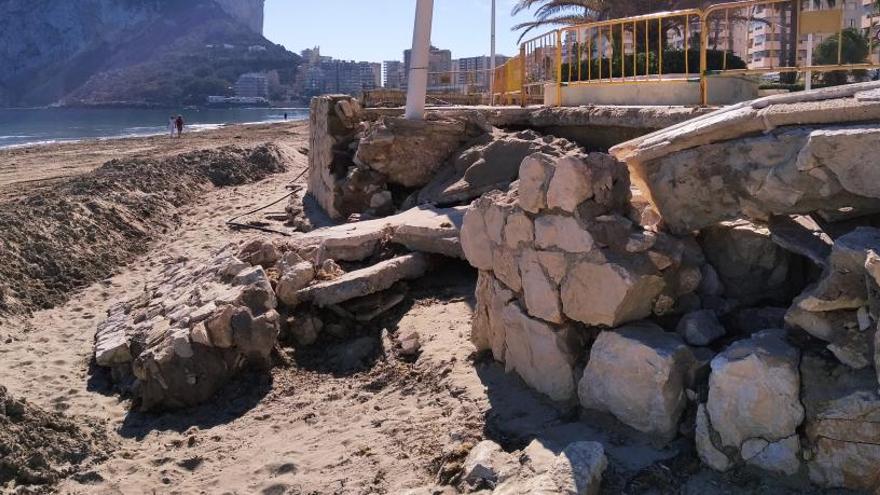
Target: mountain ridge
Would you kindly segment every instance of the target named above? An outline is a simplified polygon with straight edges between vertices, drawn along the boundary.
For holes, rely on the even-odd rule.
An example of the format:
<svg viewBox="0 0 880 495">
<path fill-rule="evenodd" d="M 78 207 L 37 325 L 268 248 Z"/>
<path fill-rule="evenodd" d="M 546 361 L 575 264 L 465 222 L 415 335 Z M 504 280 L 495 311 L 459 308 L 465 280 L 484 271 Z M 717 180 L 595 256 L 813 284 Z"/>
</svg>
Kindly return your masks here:
<svg viewBox="0 0 880 495">
<path fill-rule="evenodd" d="M 0 106 L 90 105 L 125 104 L 164 106 L 201 103 L 208 94 L 227 94 L 239 73 L 251 71 L 278 70 L 282 79 L 291 77 L 300 58 L 264 38 L 261 33 L 263 0 L 237 0 L 237 10 L 229 8 L 233 0 L 191 0 L 185 3 L 172 0 L 0 0 L 0 65 L 5 69 L 0 75 Z M 232 46 L 218 51 L 208 46 Z M 250 46 L 261 46 L 259 51 L 248 50 Z"/>
</svg>

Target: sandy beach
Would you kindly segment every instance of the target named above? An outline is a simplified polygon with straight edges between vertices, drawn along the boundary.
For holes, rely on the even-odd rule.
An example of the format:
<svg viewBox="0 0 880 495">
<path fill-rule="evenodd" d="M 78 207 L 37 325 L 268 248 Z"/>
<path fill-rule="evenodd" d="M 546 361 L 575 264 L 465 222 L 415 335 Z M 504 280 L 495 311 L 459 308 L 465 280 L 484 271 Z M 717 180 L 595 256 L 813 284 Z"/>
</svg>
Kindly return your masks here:
<svg viewBox="0 0 880 495">
<path fill-rule="evenodd" d="M 7 317 L 0 328 L 0 382 L 13 394 L 45 410 L 60 412 L 70 418 L 87 418 L 105 425 L 113 446 L 109 460 L 86 467 L 87 475 L 65 480 L 57 489 L 60 493 L 392 493 L 442 482 L 443 465 L 462 460 L 454 448 L 481 439 L 485 413 L 490 406 L 481 375 L 512 384 L 512 391 L 539 399 L 495 365 L 474 369 L 468 337 L 473 299 L 473 274 L 463 267 L 449 279 L 422 282 L 412 290 L 414 302 L 389 318 L 394 331 L 420 330 L 425 340 L 423 355 L 415 365 L 389 355 L 367 369 L 352 373 L 326 373 L 294 365 L 276 367 L 271 374 L 247 376 L 230 385 L 213 402 L 186 412 L 150 416 L 130 411 L 128 401 L 120 401 L 90 364 L 95 327 L 112 303 L 134 297 L 167 263 L 203 259 L 230 242 L 241 243 L 262 234 L 252 231 L 231 231 L 224 223 L 226 219 L 285 195 L 292 180 L 300 175 L 308 160 L 300 151 L 308 144 L 305 125 L 296 124 L 238 127 L 190 135 L 179 141 L 160 138 L 129 139 L 46 146 L 2 152 L 1 162 L 3 201 L 69 180 L 71 174 L 85 173 L 116 157 L 164 156 L 235 142 L 244 145 L 274 141 L 294 158 L 287 171 L 252 184 L 231 188 L 214 188 L 177 212 L 181 220 L 177 228 L 155 239 L 147 254 L 134 259 L 115 274 L 70 295 L 68 303 L 30 315 Z M 550 405 L 540 415 L 530 406 L 532 420 L 549 423 L 559 418 Z"/>
</svg>

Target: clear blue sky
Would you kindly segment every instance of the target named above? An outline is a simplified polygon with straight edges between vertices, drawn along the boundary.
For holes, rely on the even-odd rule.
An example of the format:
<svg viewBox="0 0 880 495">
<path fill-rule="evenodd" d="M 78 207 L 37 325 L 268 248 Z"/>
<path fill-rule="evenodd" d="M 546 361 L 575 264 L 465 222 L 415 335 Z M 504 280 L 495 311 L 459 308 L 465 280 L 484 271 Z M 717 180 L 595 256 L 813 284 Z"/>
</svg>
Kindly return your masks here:
<svg viewBox="0 0 880 495">
<path fill-rule="evenodd" d="M 306 47 L 321 46 L 321 54 L 337 58 L 378 62 L 401 59 L 403 50 L 411 46 L 416 0 L 267 0 L 265 12 L 265 37 L 297 53 Z M 432 42 L 435 46 L 452 50 L 454 58 L 489 54 L 490 36 L 490 0 L 435 0 Z M 516 42 L 518 35 L 509 29 L 515 24 L 532 17 L 528 14 L 520 14 L 515 20 L 510 14 L 514 0 L 497 0 L 497 52 L 508 56 L 515 55 L 518 50 Z"/>
</svg>

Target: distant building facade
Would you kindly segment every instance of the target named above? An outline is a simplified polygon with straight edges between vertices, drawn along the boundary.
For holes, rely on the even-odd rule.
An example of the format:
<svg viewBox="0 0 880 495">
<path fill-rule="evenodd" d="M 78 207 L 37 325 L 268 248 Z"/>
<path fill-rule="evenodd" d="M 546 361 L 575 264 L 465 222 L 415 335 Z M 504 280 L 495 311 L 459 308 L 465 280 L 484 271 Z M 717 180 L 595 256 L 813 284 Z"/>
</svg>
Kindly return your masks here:
<svg viewBox="0 0 880 495">
<path fill-rule="evenodd" d="M 452 51 L 445 49 L 441 49 L 431 45 L 429 54 L 428 77 L 428 91 L 433 92 L 442 92 L 450 90 L 454 85 Z M 404 50 L 404 74 L 409 74 L 411 65 L 411 49 Z M 407 89 L 406 77 L 404 79 L 401 89 Z"/>
<path fill-rule="evenodd" d="M 453 61 L 453 69 L 455 86 L 458 92 L 467 93 L 476 93 L 488 91 L 490 86 L 491 80 L 490 74 L 491 68 L 491 56 L 464 57 Z M 495 63 L 496 67 L 501 66 L 509 60 L 509 57 L 502 55 L 496 55 Z"/>
<path fill-rule="evenodd" d="M 301 53 L 303 60 L 297 71 L 294 87 L 296 93 L 305 97 L 317 95 L 334 93 L 356 95 L 368 90 L 379 88 L 382 84 L 382 65 L 378 63 L 338 60 L 331 57 L 321 56 L 319 47 L 305 50 Z"/>
<path fill-rule="evenodd" d="M 269 82 L 266 74 L 258 73 L 246 73 L 239 77 L 235 84 L 235 93 L 237 97 L 250 98 L 268 98 L 269 92 Z"/>
<path fill-rule="evenodd" d="M 405 87 L 406 74 L 403 63 L 400 61 L 393 60 L 395 61 L 386 61 L 383 63 L 384 81 L 383 87 L 387 89 L 392 89 L 399 90 Z"/>
</svg>

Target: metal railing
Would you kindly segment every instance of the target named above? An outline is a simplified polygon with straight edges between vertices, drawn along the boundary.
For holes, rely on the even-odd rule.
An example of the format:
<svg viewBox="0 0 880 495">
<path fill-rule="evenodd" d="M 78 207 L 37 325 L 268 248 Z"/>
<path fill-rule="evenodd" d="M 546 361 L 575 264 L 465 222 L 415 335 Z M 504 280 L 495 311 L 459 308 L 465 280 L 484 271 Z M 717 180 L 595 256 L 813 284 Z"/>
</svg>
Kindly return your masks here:
<svg viewBox="0 0 880 495">
<path fill-rule="evenodd" d="M 524 42 L 520 46 L 520 54 L 496 70 L 492 102 L 544 103 L 547 90 L 556 91 L 555 102 L 561 105 L 563 88 L 589 84 L 643 84 L 674 81 L 699 84 L 702 104 L 708 105 L 708 81 L 711 77 L 776 73 L 804 73 L 877 69 L 880 65 L 869 61 L 846 61 L 844 55 L 844 32 L 850 27 L 860 29 L 862 11 L 846 11 L 847 1 L 837 0 L 832 8 L 812 10 L 813 0 L 744 0 L 713 5 L 705 9 L 690 9 L 594 22 L 560 28 Z M 821 40 L 811 47 L 812 34 L 827 38 L 836 36 L 836 57 L 823 63 L 813 61 L 812 53 Z"/>
</svg>

